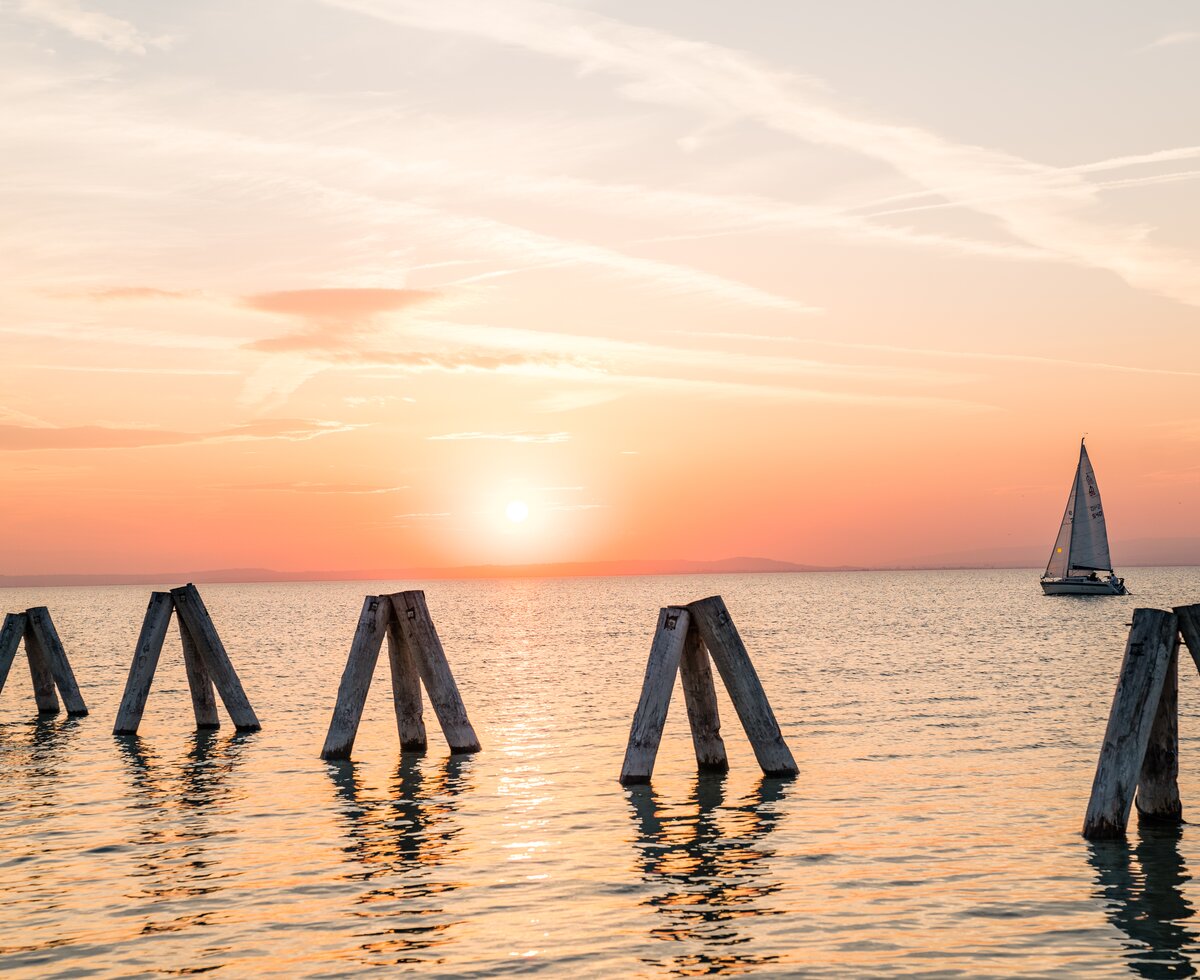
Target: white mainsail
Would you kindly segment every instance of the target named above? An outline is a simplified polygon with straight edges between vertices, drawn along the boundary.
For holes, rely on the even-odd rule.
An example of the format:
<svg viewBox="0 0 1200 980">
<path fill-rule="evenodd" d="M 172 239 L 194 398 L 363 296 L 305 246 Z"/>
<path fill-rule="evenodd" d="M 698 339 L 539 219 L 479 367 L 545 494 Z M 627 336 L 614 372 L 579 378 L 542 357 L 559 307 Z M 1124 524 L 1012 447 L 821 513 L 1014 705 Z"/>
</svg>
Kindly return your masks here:
<svg viewBox="0 0 1200 980">
<path fill-rule="evenodd" d="M 1072 527 L 1070 558 L 1070 568 L 1091 571 L 1112 571 L 1105 519 L 1095 475 L 1085 448 L 1081 442 L 1081 452 L 1075 494 L 1075 516 Z"/>
<path fill-rule="evenodd" d="M 1104 512 L 1094 472 L 1084 445 L 1081 441 L 1080 457 L 1061 526 L 1045 574 L 1049 578 L 1063 578 L 1074 572 L 1112 571 Z"/>
</svg>

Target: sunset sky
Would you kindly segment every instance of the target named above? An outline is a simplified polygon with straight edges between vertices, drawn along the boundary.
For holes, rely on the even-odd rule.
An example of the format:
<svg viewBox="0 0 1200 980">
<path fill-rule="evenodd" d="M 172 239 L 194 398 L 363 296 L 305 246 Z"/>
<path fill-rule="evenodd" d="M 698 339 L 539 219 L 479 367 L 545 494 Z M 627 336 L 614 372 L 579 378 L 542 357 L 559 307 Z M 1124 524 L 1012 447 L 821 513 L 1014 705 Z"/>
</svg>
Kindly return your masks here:
<svg viewBox="0 0 1200 980">
<path fill-rule="evenodd" d="M 11 0 L 0 5 L 0 269 L 0 504 L 0 574 L 229 568 L 352 569 L 751 555 L 822 565 L 920 564 L 1049 555 L 1084 432 L 1106 504 L 1116 563 L 1200 557 L 1200 5 L 1193 3 L 690 3 L 347 0 L 183 3 Z"/>
</svg>

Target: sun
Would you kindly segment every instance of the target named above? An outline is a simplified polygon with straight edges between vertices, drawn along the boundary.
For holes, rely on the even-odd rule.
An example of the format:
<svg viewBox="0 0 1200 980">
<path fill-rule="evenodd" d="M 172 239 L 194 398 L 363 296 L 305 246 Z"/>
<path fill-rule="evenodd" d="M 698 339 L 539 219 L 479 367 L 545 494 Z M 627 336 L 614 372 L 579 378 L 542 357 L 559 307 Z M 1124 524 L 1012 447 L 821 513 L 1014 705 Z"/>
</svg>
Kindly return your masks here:
<svg viewBox="0 0 1200 980">
<path fill-rule="evenodd" d="M 529 516 L 529 509 L 526 503 L 521 500 L 512 500 L 507 505 L 505 509 L 505 514 L 508 520 L 514 524 L 519 524 L 524 522 Z"/>
</svg>

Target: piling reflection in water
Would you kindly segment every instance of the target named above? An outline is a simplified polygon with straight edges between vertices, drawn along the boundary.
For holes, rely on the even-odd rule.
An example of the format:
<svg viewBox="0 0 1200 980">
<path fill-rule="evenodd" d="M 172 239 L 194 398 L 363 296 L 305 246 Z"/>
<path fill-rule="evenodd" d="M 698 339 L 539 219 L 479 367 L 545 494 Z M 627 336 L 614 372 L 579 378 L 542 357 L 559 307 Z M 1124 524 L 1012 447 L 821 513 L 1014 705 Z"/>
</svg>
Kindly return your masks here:
<svg viewBox="0 0 1200 980">
<path fill-rule="evenodd" d="M 0 725 L 0 757 L 3 761 L 3 771 L 11 776 L 0 785 L 5 792 L 6 801 L 19 806 L 31 805 L 31 791 L 35 794 L 53 792 L 56 780 L 60 774 L 66 752 L 73 737 L 80 729 L 80 718 L 63 715 L 40 715 L 25 721 Z M 17 782 L 10 781 L 14 775 L 20 777 Z"/>
<path fill-rule="evenodd" d="M 248 744 L 256 736 L 242 733 L 224 737 L 213 731 L 196 731 L 190 737 L 187 755 L 174 759 L 162 755 L 148 742 L 136 735 L 116 736 L 122 761 L 131 783 L 130 805 L 138 812 L 138 827 L 129 844 L 136 856 L 130 876 L 139 889 L 127 899 L 147 909 L 142 935 L 181 931 L 193 926 L 210 924 L 215 913 L 207 901 L 240 875 L 209 854 L 208 840 L 224 832 L 222 806 L 245 796 L 231 777 L 241 764 Z"/>
<path fill-rule="evenodd" d="M 761 778 L 752 792 L 737 802 L 726 804 L 726 773 L 701 773 L 687 802 L 677 806 L 664 805 L 650 785 L 631 787 L 629 798 L 638 829 L 639 867 L 643 879 L 656 891 L 645 903 L 663 917 L 650 933 L 657 940 L 677 944 L 677 951 L 653 965 L 678 975 L 737 973 L 774 962 L 778 956 L 757 954 L 751 946 L 751 937 L 738 929 L 738 920 L 781 913 L 768 902 L 783 884 L 770 873 L 772 852 L 763 845 L 779 817 L 776 807 L 791 783 L 781 779 Z"/>
<path fill-rule="evenodd" d="M 62 899 L 42 870 L 45 855 L 55 848 L 39 831 L 65 803 L 60 794 L 61 777 L 69 768 L 68 755 L 80 727 L 79 719 L 62 715 L 45 715 L 0 725 L 0 770 L 5 778 L 0 781 L 0 809 L 10 821 L 22 827 L 22 832 L 4 836 L 3 850 L 5 905 L 11 907 L 12 895 L 19 894 L 22 902 L 21 923 L 37 923 L 54 914 Z M 9 914 L 7 928 L 0 930 L 0 951 L 4 971 L 44 962 L 47 954 L 61 939 L 62 928 L 53 931 L 12 927 L 17 918 Z"/>
<path fill-rule="evenodd" d="M 1183 827 L 1178 824 L 1164 824 L 1141 821 L 1138 828 L 1139 840 L 1133 848 L 1125 841 L 1098 841 L 1089 844 L 1089 862 L 1095 870 L 1096 897 L 1104 900 L 1105 912 L 1110 922 L 1124 933 L 1130 941 L 1124 943 L 1130 973 L 1155 980 L 1196 976 L 1197 972 L 1193 959 L 1197 952 L 1197 934 L 1184 923 L 1195 915 L 1195 910 L 1184 896 L 1182 888 L 1191 878 L 1179 848 Z"/>
<path fill-rule="evenodd" d="M 372 966 L 444 962 L 436 950 L 450 941 L 450 931 L 460 920 L 448 914 L 441 897 L 458 889 L 462 883 L 446 879 L 440 869 L 464 848 L 458 840 L 462 828 L 455 816 L 460 795 L 470 790 L 470 758 L 452 755 L 431 774 L 426 772 L 420 756 L 404 755 L 390 781 L 386 798 L 373 798 L 362 790 L 359 767 L 351 760 L 326 763 L 341 807 L 348 844 L 344 849 L 357 866 L 342 877 L 370 885 L 356 900 L 354 915 L 364 920 L 367 927 L 354 959 Z"/>
</svg>

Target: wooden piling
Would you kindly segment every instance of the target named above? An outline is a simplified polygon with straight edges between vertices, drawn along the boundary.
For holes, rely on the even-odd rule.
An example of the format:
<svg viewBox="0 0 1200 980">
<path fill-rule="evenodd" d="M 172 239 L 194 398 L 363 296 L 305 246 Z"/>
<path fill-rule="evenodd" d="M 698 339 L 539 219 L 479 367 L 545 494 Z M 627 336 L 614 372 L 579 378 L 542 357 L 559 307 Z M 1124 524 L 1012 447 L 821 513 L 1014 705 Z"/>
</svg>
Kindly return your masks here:
<svg viewBox="0 0 1200 980">
<path fill-rule="evenodd" d="M 86 716 L 88 712 L 60 638 L 47 608 L 43 606 L 26 609 L 26 643 L 27 651 L 36 646 L 51 674 L 69 714 L 73 716 Z"/>
<path fill-rule="evenodd" d="M 219 729 L 220 725 L 213 682 L 200 650 L 185 621 L 180 616 L 178 623 L 186 675 L 189 687 L 197 729 L 206 730 Z"/>
<path fill-rule="evenodd" d="M 1141 608 L 1134 610 L 1133 620 L 1100 754 L 1082 832 L 1088 840 L 1124 838 L 1132 802 L 1174 650 L 1179 624 L 1176 615 L 1161 610 Z"/>
<path fill-rule="evenodd" d="M 687 607 L 714 662 L 765 775 L 783 777 L 797 775 L 798 769 L 784 740 L 764 690 L 744 645 L 721 597 L 713 596 L 690 603 Z"/>
<path fill-rule="evenodd" d="M 1200 671 L 1200 604 L 1178 607 L 1173 610 L 1177 618 L 1180 632 L 1199 673 Z"/>
<path fill-rule="evenodd" d="M 687 609 L 672 606 L 661 608 L 648 660 L 638 705 L 635 711 L 619 781 L 624 785 L 650 782 L 670 703 L 671 696 L 689 630 L 690 618 Z"/>
<path fill-rule="evenodd" d="M 1135 802 L 1140 819 L 1161 822 L 1180 823 L 1183 819 L 1181 802 L 1178 787 L 1178 664 L 1180 640 L 1176 634 L 1139 778 Z"/>
<path fill-rule="evenodd" d="M 720 734 L 720 719 L 710 659 L 694 621 L 689 623 L 679 668 L 698 767 L 702 770 L 727 771 L 729 767 L 725 747 Z"/>
<path fill-rule="evenodd" d="M 425 751 L 427 747 L 427 736 L 423 718 L 423 701 L 420 676 L 412 654 L 405 640 L 394 612 L 388 619 L 387 639 L 394 707 L 401 751 Z M 385 603 L 388 610 L 392 608 L 390 600 Z"/>
<path fill-rule="evenodd" d="M 352 749 L 366 698 L 392 611 L 391 604 L 386 597 L 366 596 L 338 690 L 337 699 L 321 755 L 325 760 L 348 759 Z"/>
<path fill-rule="evenodd" d="M 415 590 L 393 594 L 389 598 L 403 638 L 411 655 L 452 753 L 462 754 L 480 751 L 480 743 L 470 722 L 463 702 L 429 612 L 423 591 Z"/>
<path fill-rule="evenodd" d="M 113 731 L 114 735 L 135 734 L 138 730 L 173 611 L 173 601 L 169 593 L 153 592 L 151 596 L 139 636 Z"/>
<path fill-rule="evenodd" d="M 3 625 L 0 629 L 0 692 L 2 692 L 20 643 L 25 632 L 25 615 L 21 613 L 7 613 L 4 618 Z"/>
<path fill-rule="evenodd" d="M 240 731 L 258 731 L 261 726 L 248 700 L 221 640 L 196 587 L 190 583 L 186 586 L 170 590 L 181 622 L 187 629 L 234 725 Z"/>
<path fill-rule="evenodd" d="M 56 714 L 61 710 L 55 688 L 54 678 L 45 652 L 32 632 L 27 611 L 25 618 L 24 643 L 36 702 L 39 714 Z"/>
</svg>

